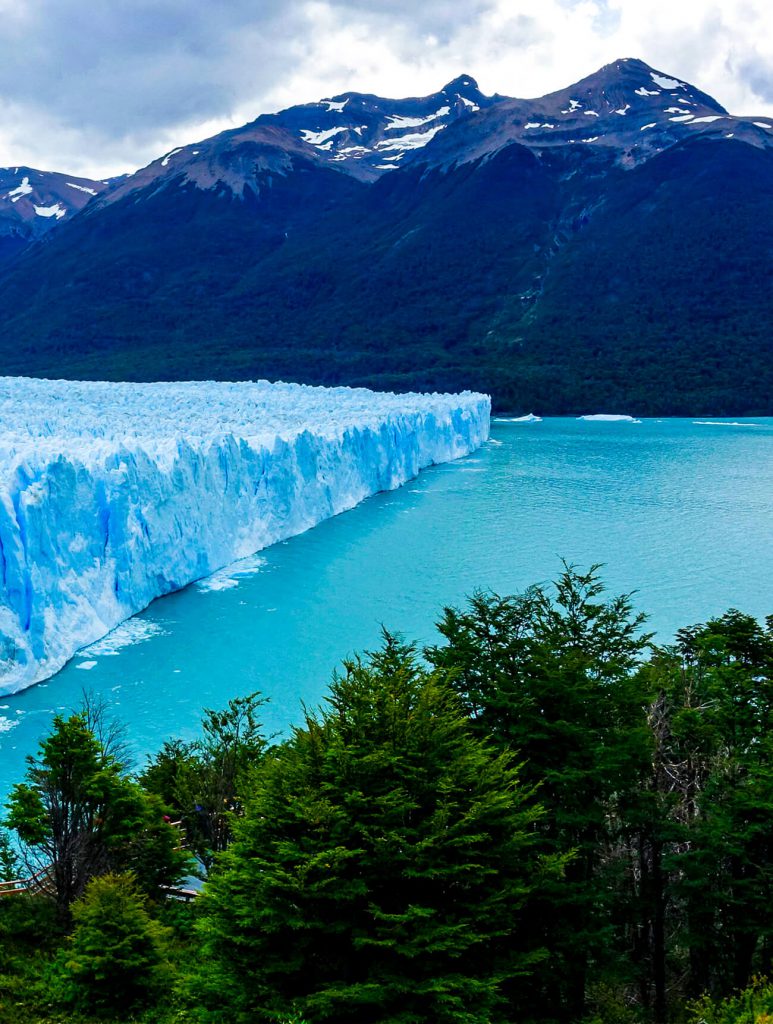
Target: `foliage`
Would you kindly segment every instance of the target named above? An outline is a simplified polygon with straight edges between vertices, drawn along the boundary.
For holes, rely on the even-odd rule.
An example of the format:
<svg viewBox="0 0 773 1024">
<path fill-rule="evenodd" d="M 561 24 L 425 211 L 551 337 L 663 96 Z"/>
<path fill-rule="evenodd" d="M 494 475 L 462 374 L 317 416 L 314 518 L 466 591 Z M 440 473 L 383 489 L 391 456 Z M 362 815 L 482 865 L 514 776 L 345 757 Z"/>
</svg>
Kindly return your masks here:
<svg viewBox="0 0 773 1024">
<path fill-rule="evenodd" d="M 757 979 L 747 989 L 724 1000 L 715 1001 L 706 995 L 695 1001 L 689 1009 L 687 1024 L 771 1024 L 773 1020 L 773 986 L 766 979 Z"/>
<path fill-rule="evenodd" d="M 754 971 L 769 970 L 773 936 L 770 896 L 773 885 L 773 622 L 763 627 L 753 618 L 732 610 L 721 617 L 679 633 L 676 646 L 659 654 L 648 669 L 660 690 L 657 756 L 672 838 L 663 851 L 671 923 L 686 951 L 687 991 L 695 995 L 707 990 L 719 994 L 745 987 Z"/>
<path fill-rule="evenodd" d="M 542 954 L 523 925 L 523 909 L 542 877 L 558 868 L 534 856 L 532 835 L 540 810 L 526 805 L 531 793 L 521 783 L 513 759 L 474 737 L 442 675 L 419 668 L 413 651 L 387 635 L 382 649 L 367 658 L 346 663 L 344 675 L 334 680 L 327 706 L 267 757 L 257 774 L 245 818 L 235 823 L 236 838 L 202 897 L 202 969 L 195 974 L 191 991 L 202 994 L 214 1021 L 224 1010 L 232 1021 L 276 1021 L 299 1012 L 311 1022 L 401 1024 L 503 1021 L 506 989 L 529 972 Z"/>
<path fill-rule="evenodd" d="M 17 879 L 19 875 L 19 860 L 17 852 L 14 849 L 8 832 L 4 829 L 0 829 L 0 882 L 7 881 L 11 881 Z"/>
<path fill-rule="evenodd" d="M 91 878 L 109 871 L 125 871 L 136 867 L 150 892 L 181 877 L 187 866 L 187 856 L 177 850 L 178 836 L 163 820 L 163 809 L 158 800 L 150 797 L 124 771 L 122 765 L 90 728 L 88 708 L 67 717 L 56 715 L 49 735 L 42 740 L 38 753 L 28 757 L 26 780 L 12 787 L 6 822 L 23 844 L 27 871 L 36 877 L 41 890 L 53 890 L 61 913 L 65 914 L 73 901 L 81 896 Z"/>
<path fill-rule="evenodd" d="M 762 623 L 735 610 L 679 632 L 673 646 L 653 649 L 628 596 L 606 599 L 595 567 L 583 573 L 567 565 L 554 590 L 538 586 L 512 598 L 479 592 L 463 610 L 446 609 L 440 627 L 442 642 L 419 656 L 387 633 L 381 650 L 346 662 L 323 709 L 309 712 L 287 741 L 267 749 L 257 717 L 258 695 L 232 701 L 223 712 L 206 712 L 201 740 L 169 742 L 136 782 L 125 770 L 121 736 L 91 703 L 79 714 L 57 719 L 11 799 L 10 817 L 26 857 L 48 858 L 86 893 L 74 905 L 75 932 L 64 937 L 71 920 L 42 896 L 16 895 L 0 898 L 0 1023 L 93 1021 L 95 1013 L 157 1024 L 175 1021 L 372 1024 L 557 1024 L 773 1024 L 770 976 L 773 941 L 773 617 Z M 211 870 L 197 905 L 146 901 L 184 862 L 163 813 L 181 813 Z M 15 874 L 13 843 L 0 841 L 5 873 Z"/>
<path fill-rule="evenodd" d="M 546 854 L 572 856 L 564 879 L 552 887 L 537 912 L 533 925 L 551 952 L 539 998 L 548 1013 L 578 1017 L 583 1011 L 590 962 L 614 963 L 617 938 L 610 925 L 620 911 L 609 850 L 630 825 L 630 812 L 636 790 L 649 764 L 650 746 L 645 714 L 648 693 L 635 669 L 651 638 L 643 632 L 644 617 L 635 614 L 627 594 L 604 602 L 596 565 L 584 574 L 567 565 L 553 593 L 538 586 L 515 598 L 478 592 L 464 611 L 447 608 L 439 629 L 447 644 L 426 651 L 430 662 L 453 673 L 453 684 L 479 733 L 492 739 L 502 750 L 515 750 L 524 760 L 523 779 L 535 787 L 546 812 L 539 825 L 541 848 Z"/>
<path fill-rule="evenodd" d="M 45 979 L 48 960 L 62 941 L 63 936 L 53 905 L 45 898 L 17 895 L 0 898 L 0 1024 L 17 1024 L 21 1021 L 33 1020 L 38 1007 L 46 1005 L 48 994 Z"/>
<path fill-rule="evenodd" d="M 108 874 L 91 880 L 84 894 L 72 907 L 74 930 L 58 957 L 53 970 L 55 992 L 59 1000 L 83 1012 L 101 1014 L 120 1011 L 125 1012 L 155 1000 L 169 977 L 166 962 L 166 949 L 171 933 L 150 917 L 145 905 L 145 898 L 140 892 L 132 875 Z"/>
<path fill-rule="evenodd" d="M 641 1006 L 629 998 L 625 992 L 607 984 L 601 983 L 590 987 L 587 994 L 588 1014 L 580 1024 L 640 1024 L 648 1019 L 647 1015 L 643 1014 Z"/>
<path fill-rule="evenodd" d="M 257 713 L 265 701 L 256 693 L 230 700 L 224 711 L 205 709 L 202 724 L 202 737 L 190 744 L 176 740 L 168 741 L 157 755 L 150 760 L 142 776 L 144 787 L 155 793 L 182 818 L 189 847 L 208 869 L 212 864 L 214 855 L 226 848 L 231 838 L 231 818 L 242 813 L 242 795 L 249 778 L 263 755 L 266 745 Z"/>
<path fill-rule="evenodd" d="M 58 377 L 155 380 L 272 378 L 319 384 L 353 384 L 393 390 L 452 391 L 470 387 L 492 393 L 496 409 L 578 414 L 609 407 L 641 415 L 762 414 L 769 412 L 773 370 L 768 326 L 773 318 L 768 226 L 773 218 L 773 157 L 770 151 L 730 139 L 703 139 L 677 144 L 639 166 L 623 170 L 606 147 L 574 145 L 531 153 L 514 143 L 489 158 L 429 172 L 419 161 L 366 186 L 338 172 L 292 157 L 287 175 L 265 174 L 258 193 L 202 189 L 178 179 L 161 191 L 154 185 L 71 221 L 29 249 L 2 276 L 4 315 L 0 328 L 0 372 Z M 683 287 L 685 273 L 692 283 L 688 302 Z"/>
</svg>

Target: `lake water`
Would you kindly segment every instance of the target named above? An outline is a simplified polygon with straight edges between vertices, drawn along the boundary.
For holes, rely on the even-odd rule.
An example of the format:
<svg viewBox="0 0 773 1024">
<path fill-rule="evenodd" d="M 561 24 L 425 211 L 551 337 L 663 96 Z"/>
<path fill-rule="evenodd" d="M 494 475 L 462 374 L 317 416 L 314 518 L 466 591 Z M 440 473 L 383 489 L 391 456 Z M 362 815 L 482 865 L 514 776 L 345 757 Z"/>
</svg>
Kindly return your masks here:
<svg viewBox="0 0 773 1024">
<path fill-rule="evenodd" d="M 322 699 L 333 670 L 347 654 L 378 644 L 380 624 L 420 642 L 434 641 L 433 626 L 444 604 L 459 603 L 478 586 L 510 594 L 558 576 L 562 557 L 583 567 L 599 561 L 610 592 L 637 590 L 636 605 L 648 613 L 659 640 L 666 643 L 677 629 L 735 606 L 760 617 L 773 612 L 773 418 L 720 426 L 683 420 L 607 423 L 552 419 L 533 424 L 494 422 L 491 441 L 469 458 L 427 471 L 399 491 L 375 496 L 356 508 L 207 581 L 160 600 L 100 644 L 76 658 L 54 679 L 0 702 L 0 800 L 23 773 L 25 755 L 34 749 L 56 711 L 75 707 L 84 688 L 106 695 L 127 727 L 139 761 L 170 736 L 193 737 L 202 707 L 221 707 L 230 697 L 258 690 L 271 699 L 263 717 L 269 732 L 280 732 L 299 719 L 301 700 L 313 705 Z"/>
</svg>

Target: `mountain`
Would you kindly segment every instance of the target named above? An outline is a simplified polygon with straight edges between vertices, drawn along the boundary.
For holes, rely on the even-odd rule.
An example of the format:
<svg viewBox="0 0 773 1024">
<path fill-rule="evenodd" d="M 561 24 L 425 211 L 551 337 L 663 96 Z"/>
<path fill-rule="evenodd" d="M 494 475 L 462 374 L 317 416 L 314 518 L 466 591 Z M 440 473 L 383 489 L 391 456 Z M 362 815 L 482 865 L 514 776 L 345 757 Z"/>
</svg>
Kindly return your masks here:
<svg viewBox="0 0 773 1024">
<path fill-rule="evenodd" d="M 643 413 L 761 413 L 769 410 L 773 376 L 770 226 L 773 222 L 773 120 L 735 116 L 689 83 L 634 60 L 619 60 L 568 88 L 538 99 L 485 98 L 467 75 L 427 98 L 392 100 L 352 93 L 281 112 L 166 155 L 94 199 L 82 213 L 22 254 L 2 279 L 4 315 L 0 330 L 0 372 L 129 379 L 280 377 L 316 383 L 355 383 L 381 388 L 489 390 L 498 409 L 580 412 L 597 409 Z"/>
<path fill-rule="evenodd" d="M 504 98 L 483 96 L 472 77 L 460 76 L 437 93 L 421 98 L 397 100 L 350 92 L 323 101 L 292 107 L 279 113 L 263 115 L 244 126 L 188 146 L 176 148 L 129 177 L 107 194 L 101 206 L 116 203 L 131 195 L 139 198 L 157 194 L 160 190 L 193 184 L 203 191 L 213 189 L 241 197 L 247 192 L 259 193 L 266 172 L 283 175 L 292 170 L 294 160 L 318 168 L 330 168 L 364 182 L 372 182 L 429 143 L 439 132 L 466 115 L 488 108 Z"/>
<path fill-rule="evenodd" d="M 619 166 L 633 168 L 678 142 L 704 137 L 729 138 L 765 148 L 773 145 L 773 121 L 731 116 L 718 102 L 687 83 L 651 69 L 640 60 L 624 58 L 567 88 L 538 99 L 505 101 L 437 141 L 429 161 L 434 167 L 489 157 L 514 141 L 535 151 L 587 144 L 611 152 Z"/>
<path fill-rule="evenodd" d="M 448 126 L 472 113 L 491 108 L 505 99 L 499 95 L 488 97 L 481 93 L 475 80 L 463 74 L 450 82 L 439 92 L 427 97 L 398 100 L 357 93 L 345 93 L 320 103 L 297 106 L 275 115 L 263 115 L 256 123 L 280 125 L 310 144 L 332 164 L 362 181 L 373 181 L 386 171 L 391 171 L 424 147 Z"/>
<path fill-rule="evenodd" d="M 12 168 L 0 168 L 0 261 L 13 256 L 31 241 L 41 237 L 53 228 L 80 211 L 94 197 L 105 191 L 109 183 L 52 172 L 42 171 L 32 168 L 20 166 Z"/>
</svg>

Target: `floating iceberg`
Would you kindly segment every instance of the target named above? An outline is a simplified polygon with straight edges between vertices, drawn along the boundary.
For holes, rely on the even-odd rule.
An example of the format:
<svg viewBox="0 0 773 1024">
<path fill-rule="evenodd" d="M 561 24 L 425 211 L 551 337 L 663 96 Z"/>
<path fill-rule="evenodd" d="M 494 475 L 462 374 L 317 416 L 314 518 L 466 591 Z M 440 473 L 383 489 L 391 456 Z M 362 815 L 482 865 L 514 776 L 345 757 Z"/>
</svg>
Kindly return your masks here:
<svg viewBox="0 0 773 1024">
<path fill-rule="evenodd" d="M 616 422 L 641 423 L 642 421 L 629 415 L 605 414 L 593 414 L 576 417 L 579 420 L 594 422 Z"/>
<path fill-rule="evenodd" d="M 180 588 L 351 507 L 372 493 L 397 487 L 427 466 L 459 458 L 479 447 L 489 437 L 489 397 L 467 392 L 460 395 L 379 394 L 362 389 L 308 387 L 288 384 L 232 383 L 109 384 L 0 377 L 0 694 L 13 692 L 52 675 L 78 650 L 94 642 L 157 597 Z"/>
<path fill-rule="evenodd" d="M 518 417 L 497 417 L 494 422 L 507 423 L 537 423 L 542 422 L 542 417 L 536 415 L 531 413 Z"/>
<path fill-rule="evenodd" d="M 756 427 L 760 425 L 756 423 L 748 421 L 726 421 L 693 421 L 693 425 L 727 426 L 738 427 Z"/>
</svg>

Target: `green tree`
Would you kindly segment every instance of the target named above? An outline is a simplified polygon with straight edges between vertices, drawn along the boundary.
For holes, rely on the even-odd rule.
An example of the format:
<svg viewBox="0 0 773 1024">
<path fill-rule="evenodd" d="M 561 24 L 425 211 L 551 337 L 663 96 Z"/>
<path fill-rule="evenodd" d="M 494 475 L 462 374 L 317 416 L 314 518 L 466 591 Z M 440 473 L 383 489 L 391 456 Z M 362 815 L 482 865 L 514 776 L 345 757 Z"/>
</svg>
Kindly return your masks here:
<svg viewBox="0 0 773 1024">
<path fill-rule="evenodd" d="M 82 895 L 91 877 L 109 872 L 136 869 L 142 884 L 152 893 L 162 884 L 171 884 L 186 872 L 189 857 L 178 849 L 179 835 L 163 821 L 163 807 L 155 797 L 150 797 L 128 776 L 114 755 L 107 752 L 88 724 L 87 710 L 66 717 L 55 716 L 49 735 L 42 740 L 38 754 L 28 757 L 26 780 L 13 786 L 8 804 L 7 825 L 15 830 L 22 844 L 27 871 L 36 878 L 40 889 L 54 892 L 61 914 L 66 914 L 71 903 Z"/>
<path fill-rule="evenodd" d="M 177 740 L 168 741 L 148 764 L 141 778 L 146 789 L 156 794 L 179 815 L 183 822 L 189 847 L 209 870 L 215 855 L 226 848 L 231 838 L 231 819 L 242 812 L 242 795 L 250 775 L 265 752 L 266 744 L 258 716 L 265 699 L 254 693 L 230 700 L 225 710 L 204 710 L 201 738 L 188 743 Z"/>
<path fill-rule="evenodd" d="M 773 1024 L 773 985 L 765 979 L 758 979 L 746 989 L 723 1000 L 717 1000 L 705 995 L 687 1006 L 686 1024 Z"/>
<path fill-rule="evenodd" d="M 677 970 L 687 971 L 689 993 L 696 995 L 707 990 L 720 996 L 745 986 L 755 970 L 769 971 L 773 954 L 773 920 L 770 913 L 773 879 L 773 622 L 762 626 L 754 618 L 732 610 L 721 617 L 680 632 L 675 646 L 660 653 L 649 669 L 659 690 L 658 706 L 663 720 L 657 754 L 665 768 L 661 777 L 673 837 L 664 852 L 672 930 L 679 936 L 679 946 L 689 951 L 688 964 L 677 963 Z"/>
<path fill-rule="evenodd" d="M 305 715 L 305 725 L 266 757 L 256 774 L 245 818 L 234 822 L 235 838 L 201 897 L 201 967 L 191 980 L 190 989 L 209 1009 L 208 1020 L 279 1021 L 299 1013 L 310 1022 L 334 1021 L 338 1024 L 486 1024 L 507 1020 L 507 991 L 532 970 L 542 953 L 522 924 L 522 910 L 542 877 L 560 871 L 560 865 L 535 858 L 532 839 L 540 814 L 510 755 L 498 753 L 474 735 L 442 673 L 419 668 L 413 650 L 387 636 L 381 651 L 345 664 L 345 674 L 335 678 L 325 709 Z"/>
<path fill-rule="evenodd" d="M 4 829 L 0 829 L 0 882 L 13 881 L 19 877 L 19 860 L 17 852 L 14 849 L 8 832 Z"/>
<path fill-rule="evenodd" d="M 650 766 L 651 744 L 646 715 L 649 694 L 637 669 L 652 637 L 643 632 L 644 616 L 635 614 L 629 594 L 605 600 L 596 565 L 583 574 L 567 564 L 553 591 L 540 585 L 514 597 L 478 592 L 464 611 L 447 607 L 438 628 L 446 643 L 426 651 L 430 663 L 451 673 L 453 685 L 478 734 L 523 758 L 522 776 L 546 810 L 538 826 L 541 851 L 548 855 L 571 856 L 564 879 L 556 882 L 532 923 L 551 953 L 539 998 L 546 1017 L 578 1018 L 583 1012 L 590 967 L 594 963 L 606 970 L 617 961 L 615 924 L 625 910 L 618 899 L 619 847 L 633 823 L 631 815 L 640 783 Z"/>
<path fill-rule="evenodd" d="M 91 1014 L 126 1013 L 154 1001 L 168 979 L 167 946 L 172 932 L 150 917 L 145 904 L 147 898 L 140 892 L 132 875 L 108 874 L 92 880 L 72 909 L 74 929 L 54 964 L 55 992 L 58 1000 L 82 1012 Z"/>
<path fill-rule="evenodd" d="M 45 981 L 47 968 L 53 951 L 64 939 L 54 904 L 45 899 L 22 894 L 0 898 L 0 1024 L 18 1024 L 37 1019 L 37 1008 L 49 1002 L 48 986 Z"/>
</svg>

